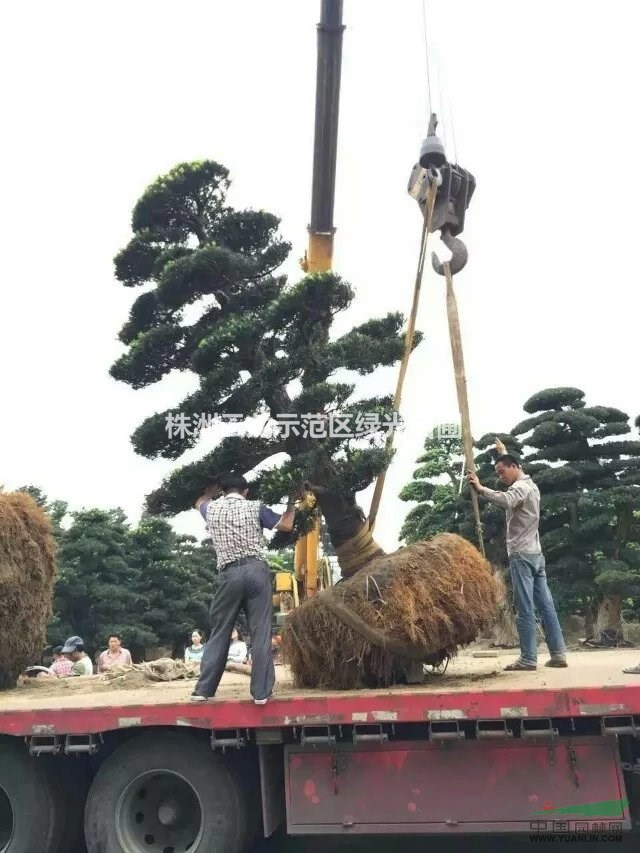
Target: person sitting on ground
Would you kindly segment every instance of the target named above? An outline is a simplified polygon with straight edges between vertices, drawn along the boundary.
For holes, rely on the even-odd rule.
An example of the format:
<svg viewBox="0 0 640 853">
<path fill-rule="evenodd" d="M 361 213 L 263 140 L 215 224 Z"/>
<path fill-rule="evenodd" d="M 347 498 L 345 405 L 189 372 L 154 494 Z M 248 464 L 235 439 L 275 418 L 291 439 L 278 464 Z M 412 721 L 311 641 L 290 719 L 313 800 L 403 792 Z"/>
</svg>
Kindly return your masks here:
<svg viewBox="0 0 640 853">
<path fill-rule="evenodd" d="M 248 654 L 247 646 L 243 639 L 241 634 L 237 628 L 234 628 L 228 652 L 227 661 L 230 663 L 245 664 Z"/>
<path fill-rule="evenodd" d="M 122 639 L 120 635 L 114 633 L 108 636 L 108 648 L 99 655 L 98 662 L 98 672 L 102 673 L 109 669 L 115 664 L 121 664 L 132 665 L 132 660 L 130 652 L 122 646 Z"/>
<path fill-rule="evenodd" d="M 186 648 L 184 659 L 185 663 L 193 662 L 197 663 L 201 662 L 204 649 L 204 633 L 197 629 L 193 631 L 191 637 L 192 645 Z"/>
<path fill-rule="evenodd" d="M 60 678 L 70 676 L 72 669 L 72 663 L 69 658 L 62 653 L 63 646 L 59 645 L 53 648 L 53 662 L 47 671 L 52 675 L 56 676 Z"/>
<path fill-rule="evenodd" d="M 72 663 L 71 676 L 81 677 L 93 675 L 93 665 L 91 660 L 85 651 L 84 641 L 78 636 L 73 636 L 68 638 L 61 651 L 63 655 L 68 655 Z"/>
</svg>

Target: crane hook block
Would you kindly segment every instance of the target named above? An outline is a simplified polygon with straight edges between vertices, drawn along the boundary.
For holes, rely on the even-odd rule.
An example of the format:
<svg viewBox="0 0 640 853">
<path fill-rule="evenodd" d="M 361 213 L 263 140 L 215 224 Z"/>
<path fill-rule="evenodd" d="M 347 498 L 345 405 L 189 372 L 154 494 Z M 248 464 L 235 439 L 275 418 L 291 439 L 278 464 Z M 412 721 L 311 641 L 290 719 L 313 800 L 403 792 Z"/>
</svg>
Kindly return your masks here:
<svg viewBox="0 0 640 853">
<path fill-rule="evenodd" d="M 439 169 L 447 163 L 447 159 L 444 146 L 441 140 L 436 134 L 426 136 L 423 142 L 420 151 L 419 163 L 422 168 L 428 171 L 432 168 Z"/>
<path fill-rule="evenodd" d="M 434 180 L 434 172 L 437 176 L 437 192 L 429 231 L 433 233 L 447 227 L 453 237 L 459 234 L 464 230 L 465 215 L 476 185 L 475 177 L 469 172 L 458 165 L 447 162 L 438 169 L 425 170 L 419 162 L 414 165 L 408 184 L 408 192 L 418 203 L 424 216 L 430 182 Z"/>
</svg>

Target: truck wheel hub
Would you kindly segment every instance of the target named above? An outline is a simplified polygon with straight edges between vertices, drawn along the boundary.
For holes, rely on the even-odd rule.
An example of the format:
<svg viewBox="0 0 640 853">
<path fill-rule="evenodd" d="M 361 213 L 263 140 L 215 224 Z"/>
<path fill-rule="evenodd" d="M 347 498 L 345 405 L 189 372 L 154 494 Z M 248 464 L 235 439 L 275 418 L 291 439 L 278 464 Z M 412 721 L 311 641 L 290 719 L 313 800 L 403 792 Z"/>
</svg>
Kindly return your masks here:
<svg viewBox="0 0 640 853">
<path fill-rule="evenodd" d="M 196 790 L 183 776 L 171 771 L 150 771 L 133 779 L 122 793 L 115 812 L 116 832 L 120 845 L 130 853 L 185 853 L 196 850 L 203 833 L 203 812 L 200 798 Z"/>
<path fill-rule="evenodd" d="M 170 827 L 174 827 L 179 821 L 181 813 L 181 806 L 174 798 L 161 803 L 158 809 L 158 819 L 163 826 Z"/>
</svg>

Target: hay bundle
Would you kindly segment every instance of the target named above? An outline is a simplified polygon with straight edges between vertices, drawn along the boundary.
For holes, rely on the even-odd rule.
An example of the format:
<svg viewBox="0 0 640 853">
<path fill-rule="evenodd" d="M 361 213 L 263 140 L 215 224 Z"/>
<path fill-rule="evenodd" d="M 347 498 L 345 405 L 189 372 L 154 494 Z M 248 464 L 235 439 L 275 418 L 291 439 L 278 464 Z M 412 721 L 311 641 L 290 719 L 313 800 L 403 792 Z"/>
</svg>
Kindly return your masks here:
<svg viewBox="0 0 640 853">
<path fill-rule="evenodd" d="M 489 564 L 468 541 L 454 534 L 442 534 L 431 540 L 421 542 L 376 559 L 349 579 L 307 601 L 289 615 L 283 636 L 283 652 L 298 687 L 341 689 L 388 684 L 398 677 L 410 660 L 436 664 L 455 655 L 458 648 L 475 640 L 480 632 L 494 623 L 498 607 L 498 590 Z"/>
<path fill-rule="evenodd" d="M 15 686 L 19 674 L 29 665 L 39 661 L 46 641 L 46 627 L 51 614 L 55 569 L 56 545 L 48 516 L 29 495 L 22 493 L 0 493 L 0 690 Z"/>
</svg>

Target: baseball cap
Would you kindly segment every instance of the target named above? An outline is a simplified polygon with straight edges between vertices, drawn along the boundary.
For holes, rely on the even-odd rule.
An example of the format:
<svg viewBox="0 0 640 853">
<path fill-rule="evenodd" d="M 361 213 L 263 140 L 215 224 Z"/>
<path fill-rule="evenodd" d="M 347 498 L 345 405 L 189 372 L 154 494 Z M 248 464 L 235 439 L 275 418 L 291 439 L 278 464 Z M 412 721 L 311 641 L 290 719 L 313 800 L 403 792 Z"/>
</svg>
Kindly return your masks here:
<svg viewBox="0 0 640 853">
<path fill-rule="evenodd" d="M 78 646 L 84 646 L 84 642 L 81 637 L 77 636 L 73 636 L 67 639 L 62 650 L 63 654 L 71 653 L 76 651 Z"/>
</svg>

